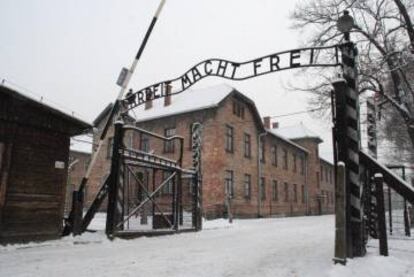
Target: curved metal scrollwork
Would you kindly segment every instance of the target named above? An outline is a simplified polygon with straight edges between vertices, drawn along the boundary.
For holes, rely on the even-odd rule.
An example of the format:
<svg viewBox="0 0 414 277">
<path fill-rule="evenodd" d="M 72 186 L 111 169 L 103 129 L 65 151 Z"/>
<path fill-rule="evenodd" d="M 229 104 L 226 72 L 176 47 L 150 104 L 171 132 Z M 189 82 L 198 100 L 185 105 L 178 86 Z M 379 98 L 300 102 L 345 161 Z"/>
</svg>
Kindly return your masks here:
<svg viewBox="0 0 414 277">
<path fill-rule="evenodd" d="M 338 49 L 341 45 L 335 45 L 324 47 L 312 47 L 289 50 L 268 55 L 244 62 L 239 63 L 221 59 L 210 59 L 202 61 L 194 66 L 181 76 L 176 78 L 154 84 L 135 92 L 128 93 L 123 101 L 126 110 L 130 110 L 149 101 L 171 95 L 180 93 L 187 89 L 197 82 L 206 77 L 211 76 L 215 76 L 233 80 L 244 80 L 278 71 L 295 68 L 310 67 L 332 67 L 340 65 L 338 54 Z"/>
</svg>

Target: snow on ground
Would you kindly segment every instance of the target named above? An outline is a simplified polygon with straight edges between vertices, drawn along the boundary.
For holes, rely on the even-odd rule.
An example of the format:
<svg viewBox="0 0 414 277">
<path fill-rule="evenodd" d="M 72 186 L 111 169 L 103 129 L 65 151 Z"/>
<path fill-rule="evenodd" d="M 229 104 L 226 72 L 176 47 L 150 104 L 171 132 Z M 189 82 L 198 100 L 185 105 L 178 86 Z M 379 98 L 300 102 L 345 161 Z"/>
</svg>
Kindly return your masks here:
<svg viewBox="0 0 414 277">
<path fill-rule="evenodd" d="M 390 239 L 390 257 L 378 257 L 378 241 L 370 241 L 367 257 L 349 260 L 347 267 L 332 264 L 334 244 L 334 216 L 324 216 L 266 219 L 236 220 L 231 226 L 224 219 L 205 222 L 203 231 L 196 233 L 187 233 L 158 237 L 108 241 L 102 231 L 86 234 L 75 238 L 69 237 L 54 241 L 0 247 L 0 276 L 78 276 L 178 276 L 182 277 L 191 276 L 309 276 L 351 277 L 414 276 L 414 267 L 412 263 L 414 256 L 414 240 L 400 239 Z"/>
</svg>

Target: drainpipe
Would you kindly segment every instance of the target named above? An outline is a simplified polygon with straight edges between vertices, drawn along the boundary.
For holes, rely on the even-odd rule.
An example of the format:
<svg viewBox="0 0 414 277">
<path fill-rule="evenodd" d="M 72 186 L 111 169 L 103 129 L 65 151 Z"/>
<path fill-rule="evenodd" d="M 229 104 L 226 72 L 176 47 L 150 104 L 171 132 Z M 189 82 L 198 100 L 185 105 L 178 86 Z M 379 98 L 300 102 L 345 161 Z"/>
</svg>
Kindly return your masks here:
<svg viewBox="0 0 414 277">
<path fill-rule="evenodd" d="M 305 184 L 306 196 L 305 200 L 306 210 L 306 215 L 310 215 L 309 210 L 309 192 L 308 171 L 308 161 L 309 155 L 305 154 Z"/>
<path fill-rule="evenodd" d="M 262 133 L 261 132 L 258 136 L 258 149 L 257 153 L 258 153 L 257 157 L 258 171 L 257 186 L 258 184 L 258 196 L 257 200 L 258 206 L 257 213 L 258 211 L 258 217 L 261 217 L 261 197 L 262 193 L 260 184 L 260 180 L 262 176 L 262 165 L 260 159 L 261 143 L 261 139 L 265 134 L 266 136 L 266 132 Z"/>
</svg>

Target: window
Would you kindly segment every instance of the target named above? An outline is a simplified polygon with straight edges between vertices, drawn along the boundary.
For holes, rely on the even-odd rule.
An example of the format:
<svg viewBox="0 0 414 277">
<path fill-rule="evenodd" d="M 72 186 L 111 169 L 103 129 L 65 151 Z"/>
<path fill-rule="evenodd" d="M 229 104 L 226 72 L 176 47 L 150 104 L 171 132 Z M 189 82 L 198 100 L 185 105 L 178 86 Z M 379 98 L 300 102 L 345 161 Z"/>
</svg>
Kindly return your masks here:
<svg viewBox="0 0 414 277">
<path fill-rule="evenodd" d="M 273 165 L 277 167 L 278 163 L 277 152 L 277 146 L 275 145 L 273 145 L 271 149 L 272 162 L 272 166 Z"/>
<path fill-rule="evenodd" d="M 329 172 L 329 181 L 332 185 L 332 169 L 330 169 Z"/>
<path fill-rule="evenodd" d="M 283 149 L 283 159 L 284 163 L 283 168 L 287 170 L 288 168 L 288 151 L 285 149 Z"/>
<path fill-rule="evenodd" d="M 293 172 L 297 172 L 297 162 L 296 164 L 297 160 L 297 156 L 294 152 L 293 154 Z"/>
<path fill-rule="evenodd" d="M 232 170 L 226 170 L 225 173 L 225 192 L 227 197 L 232 198 L 234 197 L 234 175 Z"/>
<path fill-rule="evenodd" d="M 226 125 L 225 140 L 225 150 L 228 152 L 233 152 L 234 148 L 234 130 L 232 126 Z"/>
<path fill-rule="evenodd" d="M 329 178 L 328 174 L 329 174 L 328 170 L 330 169 L 326 168 L 325 169 L 325 179 L 327 183 L 329 179 L 327 178 Z"/>
<path fill-rule="evenodd" d="M 175 178 L 171 178 L 161 189 L 162 194 L 172 194 L 173 190 L 173 179 Z M 164 181 L 171 175 L 171 173 L 167 171 L 163 171 L 163 172 L 162 176 Z"/>
<path fill-rule="evenodd" d="M 165 141 L 164 144 L 164 152 L 167 153 L 174 153 L 174 149 L 175 141 L 171 140 L 172 141 Z M 175 135 L 176 133 L 176 128 L 174 127 L 170 128 L 166 128 L 164 131 L 165 138 L 166 137 L 171 137 Z"/>
<path fill-rule="evenodd" d="M 247 174 L 245 174 L 244 177 L 244 198 L 246 199 L 250 199 L 251 197 L 251 175 Z"/>
<path fill-rule="evenodd" d="M 306 199 L 305 195 L 306 197 L 305 192 L 305 187 L 303 184 L 301 187 L 301 197 L 302 203 L 305 203 L 305 197 Z"/>
<path fill-rule="evenodd" d="M 127 145 L 128 147 L 133 148 L 133 133 L 129 133 Z"/>
<path fill-rule="evenodd" d="M 265 179 L 266 178 L 262 177 L 260 179 L 260 186 L 261 200 L 265 200 L 266 198 L 266 194 Z"/>
<path fill-rule="evenodd" d="M 316 172 L 316 179 L 317 185 L 316 183 L 318 189 L 320 186 L 319 172 Z"/>
<path fill-rule="evenodd" d="M 284 185 L 284 190 L 285 202 L 288 202 L 289 200 L 289 186 L 287 182 L 285 182 Z"/>
<path fill-rule="evenodd" d="M 251 156 L 251 139 L 250 135 L 245 133 L 244 136 L 244 155 L 246 158 L 250 158 Z"/>
<path fill-rule="evenodd" d="M 140 149 L 145 152 L 149 152 L 150 150 L 150 143 L 148 135 L 141 133 L 140 144 Z"/>
<path fill-rule="evenodd" d="M 261 163 L 265 163 L 265 143 L 264 139 L 261 139 L 260 144 L 260 161 Z"/>
<path fill-rule="evenodd" d="M 193 195 L 194 191 L 194 185 L 195 185 L 192 179 L 187 179 L 187 181 L 188 191 L 189 195 Z"/>
<path fill-rule="evenodd" d="M 330 204 L 330 193 L 327 191 L 325 192 L 327 201 L 326 202 L 327 205 Z"/>
<path fill-rule="evenodd" d="M 111 159 L 112 158 L 112 154 L 113 150 L 112 151 L 113 145 L 113 137 L 109 137 L 108 139 L 107 150 L 107 159 Z"/>
<path fill-rule="evenodd" d="M 298 201 L 297 196 L 297 184 L 293 184 L 293 201 L 296 203 Z"/>
<path fill-rule="evenodd" d="M 324 178 L 324 169 L 322 165 L 320 167 L 320 178 L 322 182 Z"/>
<path fill-rule="evenodd" d="M 305 158 L 306 157 L 302 156 L 300 158 L 301 169 L 300 170 L 301 175 L 304 175 L 305 173 Z"/>
<path fill-rule="evenodd" d="M 189 126 L 189 141 L 188 139 L 189 143 L 189 148 L 191 151 L 192 147 L 192 128 L 193 124 L 192 122 Z"/>
<path fill-rule="evenodd" d="M 233 101 L 233 114 L 243 119 L 244 119 L 244 107 L 242 103 L 241 105 L 241 103 L 237 101 Z"/>
<path fill-rule="evenodd" d="M 278 184 L 276 180 L 273 180 L 272 185 L 272 197 L 273 201 L 278 201 Z"/>
</svg>

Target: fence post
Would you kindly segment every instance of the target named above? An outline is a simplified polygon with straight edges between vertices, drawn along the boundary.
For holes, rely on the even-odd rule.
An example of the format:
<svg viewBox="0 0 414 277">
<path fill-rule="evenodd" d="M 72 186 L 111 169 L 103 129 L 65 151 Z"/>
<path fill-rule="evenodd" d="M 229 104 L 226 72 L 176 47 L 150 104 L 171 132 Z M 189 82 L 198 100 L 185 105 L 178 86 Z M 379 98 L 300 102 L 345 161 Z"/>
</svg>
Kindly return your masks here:
<svg viewBox="0 0 414 277">
<path fill-rule="evenodd" d="M 389 218 L 389 230 L 391 236 L 393 231 L 392 218 L 392 200 L 391 196 L 392 198 L 391 188 L 388 186 L 387 185 L 388 189 L 387 188 L 388 196 L 388 202 Z"/>
<path fill-rule="evenodd" d="M 72 200 L 73 220 L 73 227 L 72 231 L 74 236 L 79 235 L 83 232 L 82 227 L 83 207 L 83 191 L 79 191 L 75 190 L 72 194 Z"/>
<path fill-rule="evenodd" d="M 404 215 L 403 213 L 404 219 L 405 235 L 407 236 L 411 236 L 410 226 L 410 222 L 408 212 L 407 202 L 404 197 Z M 405 167 L 404 165 L 402 168 L 402 177 L 404 181 L 406 180 L 406 176 Z"/>
<path fill-rule="evenodd" d="M 346 264 L 347 251 L 346 234 L 346 206 L 345 183 L 345 164 L 342 162 L 338 162 L 336 171 L 335 192 L 335 252 L 334 263 Z"/>
<path fill-rule="evenodd" d="M 410 221 L 408 213 L 407 201 L 405 199 L 404 202 L 404 223 L 405 231 L 405 235 L 409 237 L 411 236 L 410 225 Z"/>
<path fill-rule="evenodd" d="M 386 227 L 385 216 L 384 199 L 383 182 L 383 178 L 382 174 L 377 173 L 374 177 L 375 184 L 376 188 L 377 208 L 378 220 L 378 233 L 379 241 L 380 255 L 387 256 L 388 256 L 388 249 L 387 238 Z"/>
<path fill-rule="evenodd" d="M 199 231 L 202 229 L 202 191 L 201 160 L 201 153 L 202 151 L 201 146 L 202 140 L 201 142 L 202 126 L 200 123 L 196 122 L 197 123 L 192 124 L 192 163 L 194 171 L 193 182 L 193 224 L 196 230 Z"/>
<path fill-rule="evenodd" d="M 124 122 L 121 120 L 117 120 L 114 125 L 115 127 L 114 136 L 112 150 L 111 169 L 109 178 L 108 191 L 108 201 L 107 212 L 106 229 L 106 233 L 109 238 L 113 238 L 117 223 L 122 219 L 123 215 L 123 203 L 119 203 L 119 189 L 121 158 L 120 149 L 122 145 L 123 139 L 123 128 Z"/>
</svg>

